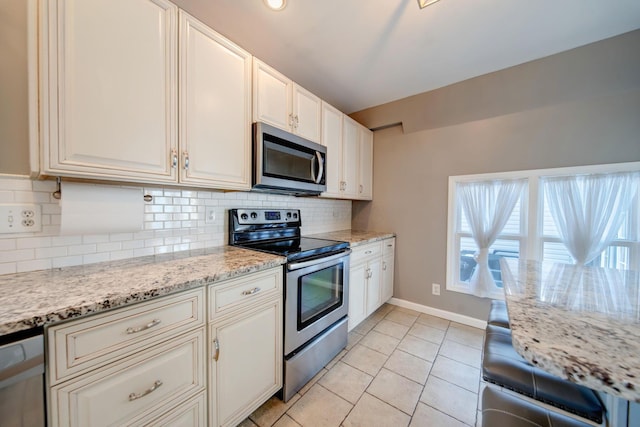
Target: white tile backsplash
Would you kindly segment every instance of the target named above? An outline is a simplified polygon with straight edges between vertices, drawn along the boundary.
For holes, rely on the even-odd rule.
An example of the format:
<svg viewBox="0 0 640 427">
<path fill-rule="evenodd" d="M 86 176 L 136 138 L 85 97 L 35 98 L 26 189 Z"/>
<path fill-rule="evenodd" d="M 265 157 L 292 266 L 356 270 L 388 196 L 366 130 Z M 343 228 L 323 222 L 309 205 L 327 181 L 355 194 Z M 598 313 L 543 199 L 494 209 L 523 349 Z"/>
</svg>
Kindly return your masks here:
<svg viewBox="0 0 640 427">
<path fill-rule="evenodd" d="M 351 201 L 314 198 L 305 198 L 249 192 L 229 192 L 153 187 L 142 187 L 145 193 L 153 196 L 153 201 L 145 204 L 145 214 L 144 229 L 139 232 L 59 236 L 61 214 L 59 202 L 51 196 L 56 187 L 55 181 L 35 181 L 26 177 L 0 176 L 0 203 L 28 202 L 41 205 L 43 230 L 37 233 L 0 234 L 0 274 L 6 274 L 43 269 L 64 267 L 178 251 L 225 245 L 228 240 L 228 209 L 257 207 L 268 208 L 301 208 L 303 234 L 309 234 L 351 229 Z M 211 206 L 215 212 L 215 220 L 212 224 L 205 221 L 205 210 Z"/>
</svg>

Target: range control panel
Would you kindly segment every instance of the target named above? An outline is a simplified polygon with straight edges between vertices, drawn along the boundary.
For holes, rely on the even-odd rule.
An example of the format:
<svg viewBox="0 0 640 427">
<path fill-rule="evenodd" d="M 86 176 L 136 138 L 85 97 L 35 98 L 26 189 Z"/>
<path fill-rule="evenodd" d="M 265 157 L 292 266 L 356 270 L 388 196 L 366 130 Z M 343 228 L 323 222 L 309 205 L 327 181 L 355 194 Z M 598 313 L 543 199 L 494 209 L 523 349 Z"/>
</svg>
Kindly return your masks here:
<svg viewBox="0 0 640 427">
<path fill-rule="evenodd" d="M 239 225 L 273 224 L 300 222 L 300 211 L 297 209 L 238 209 L 234 211 Z"/>
</svg>

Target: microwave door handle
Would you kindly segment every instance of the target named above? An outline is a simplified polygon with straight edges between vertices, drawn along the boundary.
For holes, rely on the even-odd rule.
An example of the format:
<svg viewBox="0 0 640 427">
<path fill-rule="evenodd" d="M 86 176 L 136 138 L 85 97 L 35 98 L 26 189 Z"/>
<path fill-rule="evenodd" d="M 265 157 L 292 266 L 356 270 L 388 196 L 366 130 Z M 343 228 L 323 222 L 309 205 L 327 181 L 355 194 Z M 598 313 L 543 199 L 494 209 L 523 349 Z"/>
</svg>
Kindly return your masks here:
<svg viewBox="0 0 640 427">
<path fill-rule="evenodd" d="M 317 176 L 314 180 L 317 185 L 321 182 L 324 172 L 324 164 L 322 156 L 320 152 L 316 151 L 316 156 L 318 164 L 318 172 Z"/>
</svg>

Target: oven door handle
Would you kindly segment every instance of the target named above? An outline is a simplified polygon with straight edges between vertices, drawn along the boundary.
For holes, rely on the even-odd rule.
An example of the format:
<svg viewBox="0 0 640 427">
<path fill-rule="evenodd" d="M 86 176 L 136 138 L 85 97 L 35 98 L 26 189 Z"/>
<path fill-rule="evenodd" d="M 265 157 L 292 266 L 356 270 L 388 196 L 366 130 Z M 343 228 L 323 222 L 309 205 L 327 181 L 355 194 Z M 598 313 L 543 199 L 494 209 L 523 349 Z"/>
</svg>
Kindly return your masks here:
<svg viewBox="0 0 640 427">
<path fill-rule="evenodd" d="M 331 256 L 326 257 L 322 257 L 317 259 L 306 261 L 288 264 L 286 268 L 290 271 L 296 270 L 307 267 L 332 261 L 341 258 L 350 254 L 352 249 L 347 249 L 347 250 Z"/>
</svg>

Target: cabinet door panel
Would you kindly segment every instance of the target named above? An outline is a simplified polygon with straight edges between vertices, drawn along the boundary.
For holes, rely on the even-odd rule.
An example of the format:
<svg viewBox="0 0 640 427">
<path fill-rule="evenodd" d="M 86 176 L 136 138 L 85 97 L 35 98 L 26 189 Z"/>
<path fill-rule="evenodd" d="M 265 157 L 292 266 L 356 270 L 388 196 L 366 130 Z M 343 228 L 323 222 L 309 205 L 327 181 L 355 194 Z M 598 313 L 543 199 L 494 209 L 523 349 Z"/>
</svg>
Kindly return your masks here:
<svg viewBox="0 0 640 427">
<path fill-rule="evenodd" d="M 293 84 L 293 113 L 295 118 L 294 133 L 313 142 L 320 143 L 321 137 L 321 99 L 298 85 Z"/>
<path fill-rule="evenodd" d="M 343 128 L 343 175 L 344 187 L 343 194 L 348 197 L 356 198 L 358 193 L 359 173 L 359 146 L 358 123 L 344 115 Z"/>
<path fill-rule="evenodd" d="M 322 194 L 323 196 L 336 197 L 341 197 L 340 184 L 342 177 L 342 121 L 343 113 L 323 101 L 322 106 L 322 144 L 327 147 L 327 154 L 326 175 L 327 191 Z"/>
<path fill-rule="evenodd" d="M 162 181 L 175 181 L 175 171 L 170 164 L 171 152 L 177 145 L 176 110 L 177 8 L 168 1 L 160 0 L 70 0 L 65 2 L 49 2 L 48 42 L 44 60 L 49 61 L 43 91 L 47 92 L 49 104 L 44 108 L 48 114 L 44 145 L 44 172 L 75 176 L 95 176 L 111 179 L 125 176 L 129 180 Z"/>
<path fill-rule="evenodd" d="M 390 255 L 384 255 L 382 263 L 382 276 L 381 293 L 382 295 L 381 299 L 381 303 L 385 303 L 391 298 L 393 297 L 394 268 L 394 255 L 392 254 Z"/>
<path fill-rule="evenodd" d="M 366 264 L 359 264 L 350 266 L 349 287 L 349 324 L 348 329 L 351 330 L 361 322 L 366 316 L 366 278 Z"/>
<path fill-rule="evenodd" d="M 291 106 L 292 82 L 283 75 L 274 69 L 254 58 L 253 73 L 253 121 L 262 121 L 287 131 L 291 131 L 290 121 L 291 111 Z"/>
<path fill-rule="evenodd" d="M 360 151 L 359 160 L 359 177 L 358 198 L 365 200 L 372 200 L 373 172 L 373 135 L 370 130 L 361 126 L 359 130 L 359 147 Z"/>
<path fill-rule="evenodd" d="M 210 403 L 211 425 L 220 426 L 235 426 L 266 400 L 282 386 L 282 311 L 281 298 L 261 305 L 256 309 L 247 312 L 240 316 L 235 316 L 226 321 L 211 324 L 211 347 L 215 357 L 216 341 L 218 348 L 218 361 L 212 360 L 210 388 L 211 398 Z"/>
<path fill-rule="evenodd" d="M 181 10 L 180 15 L 181 48 L 180 53 L 180 145 L 182 151 L 181 182 L 198 184 L 227 189 L 249 189 L 251 177 L 250 165 L 251 155 L 251 55 Z M 188 168 L 185 159 L 188 154 Z"/>
<path fill-rule="evenodd" d="M 370 274 L 367 283 L 366 298 L 367 304 L 367 316 L 372 313 L 382 304 L 381 299 L 381 279 L 382 263 L 379 257 L 368 262 L 368 267 Z"/>
</svg>

